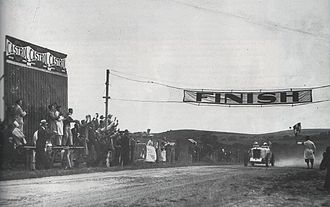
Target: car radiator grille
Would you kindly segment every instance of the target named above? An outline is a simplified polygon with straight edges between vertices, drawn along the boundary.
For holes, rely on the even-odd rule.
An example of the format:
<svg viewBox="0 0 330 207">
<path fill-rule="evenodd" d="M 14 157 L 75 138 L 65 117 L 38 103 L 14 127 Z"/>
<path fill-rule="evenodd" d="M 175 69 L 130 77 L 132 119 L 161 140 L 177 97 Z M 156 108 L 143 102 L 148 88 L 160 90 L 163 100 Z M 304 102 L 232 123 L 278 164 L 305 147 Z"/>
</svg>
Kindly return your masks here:
<svg viewBox="0 0 330 207">
<path fill-rule="evenodd" d="M 260 158 L 261 150 L 259 149 L 253 149 L 253 158 Z"/>
</svg>

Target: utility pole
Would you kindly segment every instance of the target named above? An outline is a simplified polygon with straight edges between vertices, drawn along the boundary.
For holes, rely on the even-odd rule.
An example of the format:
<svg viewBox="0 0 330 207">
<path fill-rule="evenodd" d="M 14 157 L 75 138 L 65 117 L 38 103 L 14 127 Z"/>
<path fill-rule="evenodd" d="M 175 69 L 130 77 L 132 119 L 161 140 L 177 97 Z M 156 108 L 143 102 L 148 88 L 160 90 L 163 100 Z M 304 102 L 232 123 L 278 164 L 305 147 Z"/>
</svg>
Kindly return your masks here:
<svg viewBox="0 0 330 207">
<path fill-rule="evenodd" d="M 105 98 L 105 123 L 106 129 L 107 131 L 108 121 L 108 102 L 110 98 L 109 95 L 109 77 L 110 71 L 108 68 L 106 71 L 106 84 L 105 82 L 106 88 L 106 96 L 102 98 Z"/>
</svg>

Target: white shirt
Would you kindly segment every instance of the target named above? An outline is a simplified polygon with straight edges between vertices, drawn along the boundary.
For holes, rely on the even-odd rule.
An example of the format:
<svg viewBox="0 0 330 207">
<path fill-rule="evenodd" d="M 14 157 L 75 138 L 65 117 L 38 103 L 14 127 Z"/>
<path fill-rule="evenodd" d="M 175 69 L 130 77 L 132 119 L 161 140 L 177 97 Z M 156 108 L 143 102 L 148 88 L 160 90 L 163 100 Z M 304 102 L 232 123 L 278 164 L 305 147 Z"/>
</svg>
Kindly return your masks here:
<svg viewBox="0 0 330 207">
<path fill-rule="evenodd" d="M 34 146 L 36 146 L 36 142 L 38 139 L 38 130 L 34 132 L 32 141 Z"/>
<path fill-rule="evenodd" d="M 304 158 L 307 159 L 315 159 L 314 153 L 316 149 L 316 148 L 313 142 L 309 140 L 305 141 L 303 144 L 305 147 L 304 154 Z"/>
</svg>

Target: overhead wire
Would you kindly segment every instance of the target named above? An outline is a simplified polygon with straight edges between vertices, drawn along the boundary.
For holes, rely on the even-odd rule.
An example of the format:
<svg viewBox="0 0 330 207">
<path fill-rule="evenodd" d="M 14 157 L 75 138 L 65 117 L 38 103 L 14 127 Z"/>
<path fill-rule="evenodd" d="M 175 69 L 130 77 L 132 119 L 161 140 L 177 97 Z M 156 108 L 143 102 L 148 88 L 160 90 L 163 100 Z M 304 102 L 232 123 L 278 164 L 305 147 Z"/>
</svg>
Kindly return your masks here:
<svg viewBox="0 0 330 207">
<path fill-rule="evenodd" d="M 248 105 L 244 104 L 240 105 L 220 104 L 212 104 L 193 102 L 188 102 L 172 100 L 147 100 L 131 99 L 111 98 L 111 100 L 120 101 L 132 102 L 153 103 L 181 103 L 194 105 L 201 106 L 207 106 L 230 107 L 267 107 L 288 106 L 292 106 L 292 107 L 304 105 L 311 104 L 321 103 L 330 101 L 330 100 L 326 99 L 327 100 L 321 100 L 305 103 L 298 103 L 278 104 L 270 105 L 266 104 L 252 105 Z M 110 75 L 123 79 L 135 82 L 143 83 L 148 84 L 153 84 L 162 86 L 178 90 L 197 90 L 195 89 L 188 89 L 181 87 L 179 87 L 162 83 L 157 81 L 149 80 L 142 80 L 131 78 L 121 75 L 113 73 L 114 70 L 110 70 Z M 312 87 L 295 88 L 277 89 L 267 89 L 241 90 L 220 90 L 223 92 L 227 91 L 230 92 L 257 91 L 259 92 L 264 91 L 287 91 L 296 89 L 305 90 L 310 90 L 317 89 L 326 88 L 330 87 L 330 84 L 326 84 L 328 85 L 324 85 Z M 199 89 L 199 91 L 210 91 L 213 89 Z M 212 90 L 215 91 L 221 91 L 219 90 Z"/>
<path fill-rule="evenodd" d="M 209 12 L 220 14 L 240 19 L 248 23 L 265 27 L 271 27 L 278 30 L 290 31 L 312 36 L 317 38 L 329 40 L 330 39 L 329 35 L 324 34 L 317 34 L 299 29 L 287 27 L 287 26 L 280 25 L 273 23 L 258 22 L 254 21 L 247 17 L 226 12 L 214 9 L 207 8 L 200 6 L 190 4 L 175 0 L 167 0 L 169 1 L 189 7 L 202 10 Z M 110 74 L 116 77 L 136 82 L 149 84 L 153 84 L 175 89 L 180 90 L 197 90 L 195 89 L 190 89 L 176 86 L 163 83 L 157 81 L 149 80 L 140 80 L 124 76 L 125 73 L 115 70 L 111 70 Z M 231 90 L 233 89 L 222 90 L 220 91 L 226 92 L 226 91 L 231 92 L 257 91 L 259 92 L 264 91 L 276 91 L 302 90 L 306 89 L 307 90 L 312 90 L 330 87 L 330 84 L 324 85 L 313 87 L 292 88 L 280 89 L 263 89 L 241 90 Z M 126 101 L 142 102 L 159 103 L 187 103 L 200 106 L 205 105 L 200 103 L 193 103 L 178 101 L 165 101 L 143 100 L 121 99 L 113 99 L 111 100 Z M 283 106 L 291 105 L 294 106 L 298 106 L 316 103 L 328 102 L 329 100 L 318 100 L 320 101 L 315 101 L 307 103 L 295 104 L 289 104 L 267 105 L 256 105 L 256 107 Z M 246 107 L 246 105 L 221 105 L 207 104 L 207 106 L 212 106 L 229 107 L 233 106 L 238 107 L 242 106 Z M 199 89 L 202 91 L 219 91 L 218 89 Z M 150 79 L 143 76 L 133 75 L 137 77 L 145 79 Z M 121 74 L 115 74 L 119 72 Z M 131 75 L 133 74 L 126 74 L 127 75 Z"/>
<path fill-rule="evenodd" d="M 173 100 L 147 100 L 131 99 L 127 99 L 115 98 L 111 98 L 111 100 L 119 101 L 134 102 L 150 103 L 185 103 L 185 102 Z"/>
<path fill-rule="evenodd" d="M 278 30 L 295 32 L 315 37 L 324 40 L 328 40 L 330 39 L 330 35 L 324 34 L 317 34 L 300 29 L 294 28 L 289 27 L 273 23 L 260 22 L 254 21 L 250 18 L 245 16 L 234 14 L 222 11 L 216 9 L 212 9 L 200 6 L 187 3 L 175 0 L 167 0 L 169 1 L 178 4 L 204 11 L 231 17 L 239 19 L 244 21 L 248 23 L 264 27 L 270 27 Z"/>
<path fill-rule="evenodd" d="M 135 79 L 131 78 L 116 74 L 112 72 L 110 72 L 111 75 L 124 79 L 132 81 L 137 82 L 143 83 L 154 84 L 166 87 L 180 90 L 184 90 L 184 88 L 175 86 L 162 83 L 154 81 L 140 80 Z"/>
<path fill-rule="evenodd" d="M 151 80 L 152 78 L 149 77 L 136 74 L 135 74 L 124 72 L 117 70 L 112 69 L 111 71 L 115 73 L 118 73 L 122 75 L 126 75 L 131 77 L 135 77 L 147 80 Z M 168 83 L 172 84 L 176 83 L 174 84 L 178 84 L 178 82 L 169 81 L 167 80 L 157 79 L 158 82 Z M 120 65 L 119 67 L 121 67 Z"/>
<path fill-rule="evenodd" d="M 310 87 L 296 87 L 288 88 L 268 89 L 222 89 L 194 89 L 181 87 L 165 84 L 157 81 L 149 80 L 140 80 L 136 79 L 121 75 L 116 74 L 112 72 L 114 70 L 111 70 L 110 74 L 119 78 L 120 78 L 136 82 L 152 84 L 160 85 L 166 87 L 182 90 L 190 90 L 207 91 L 211 91 L 218 92 L 216 91 L 229 92 L 239 92 L 254 91 L 259 92 L 264 91 L 281 91 L 300 90 L 310 90 L 317 89 L 326 88 L 330 87 L 330 84 L 318 86 Z"/>
</svg>

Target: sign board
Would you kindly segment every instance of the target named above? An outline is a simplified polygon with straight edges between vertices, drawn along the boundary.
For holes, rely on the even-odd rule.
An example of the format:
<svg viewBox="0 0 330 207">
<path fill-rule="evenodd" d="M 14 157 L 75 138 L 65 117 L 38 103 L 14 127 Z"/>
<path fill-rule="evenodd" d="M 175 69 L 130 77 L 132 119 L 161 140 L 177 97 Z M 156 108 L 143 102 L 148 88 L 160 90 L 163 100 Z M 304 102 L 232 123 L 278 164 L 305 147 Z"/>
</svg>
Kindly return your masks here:
<svg viewBox="0 0 330 207">
<path fill-rule="evenodd" d="M 184 90 L 184 95 L 183 102 L 190 102 L 210 104 L 236 105 L 260 105 L 283 104 L 296 104 L 303 103 L 312 102 L 312 89 L 305 89 L 303 90 L 277 91 L 275 92 L 225 92 L 217 91 L 195 90 Z"/>
<path fill-rule="evenodd" d="M 29 43 L 15 38 L 10 36 L 6 36 L 5 41 L 5 53 L 6 59 L 43 69 L 66 74 L 67 72 L 66 70 L 65 59 L 68 55 L 58 52 Z"/>
</svg>

